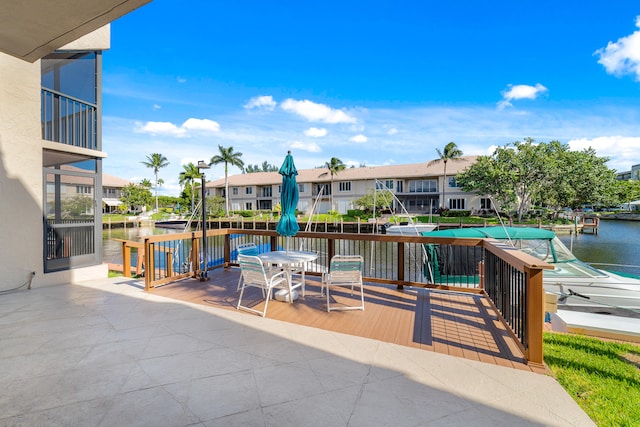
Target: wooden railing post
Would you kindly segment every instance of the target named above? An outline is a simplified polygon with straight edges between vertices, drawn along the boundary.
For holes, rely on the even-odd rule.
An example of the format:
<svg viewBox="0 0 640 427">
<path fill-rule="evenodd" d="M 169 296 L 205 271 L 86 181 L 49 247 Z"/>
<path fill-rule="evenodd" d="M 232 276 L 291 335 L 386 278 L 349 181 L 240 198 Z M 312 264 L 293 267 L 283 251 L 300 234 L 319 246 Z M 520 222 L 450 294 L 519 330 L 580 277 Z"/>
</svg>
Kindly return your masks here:
<svg viewBox="0 0 640 427">
<path fill-rule="evenodd" d="M 529 278 L 527 286 L 527 309 L 526 332 L 527 340 L 526 357 L 529 363 L 535 365 L 542 367 L 544 366 L 543 349 L 543 329 L 544 319 L 543 306 L 544 302 L 543 273 L 543 269 L 527 269 L 527 275 Z"/>
<path fill-rule="evenodd" d="M 224 235 L 224 264 L 225 268 L 228 268 L 230 263 L 231 251 L 231 241 L 230 236 L 231 235 L 228 234 Z"/>
<path fill-rule="evenodd" d="M 124 277 L 132 277 L 131 274 L 131 248 L 126 241 L 122 241 L 123 261 L 123 273 Z"/>
<path fill-rule="evenodd" d="M 197 277 L 200 273 L 200 263 L 199 261 L 200 257 L 199 240 L 193 232 L 192 234 L 192 251 L 191 255 L 192 261 L 192 268 L 194 275 L 193 277 Z"/>
<path fill-rule="evenodd" d="M 153 279 L 154 265 L 154 244 L 149 242 L 149 239 L 145 239 L 144 245 L 145 267 L 145 291 L 148 291 L 152 288 L 151 283 Z"/>
<path fill-rule="evenodd" d="M 165 269 L 165 273 L 166 277 L 170 277 L 173 276 L 173 253 L 170 251 L 165 253 L 165 259 L 166 265 Z"/>
<path fill-rule="evenodd" d="M 399 284 L 397 285 L 397 289 L 403 289 L 403 284 L 401 284 L 405 279 L 404 275 L 405 255 L 405 246 L 403 242 L 397 242 L 397 246 L 398 262 L 397 266 L 398 270 L 398 278 Z"/>
</svg>

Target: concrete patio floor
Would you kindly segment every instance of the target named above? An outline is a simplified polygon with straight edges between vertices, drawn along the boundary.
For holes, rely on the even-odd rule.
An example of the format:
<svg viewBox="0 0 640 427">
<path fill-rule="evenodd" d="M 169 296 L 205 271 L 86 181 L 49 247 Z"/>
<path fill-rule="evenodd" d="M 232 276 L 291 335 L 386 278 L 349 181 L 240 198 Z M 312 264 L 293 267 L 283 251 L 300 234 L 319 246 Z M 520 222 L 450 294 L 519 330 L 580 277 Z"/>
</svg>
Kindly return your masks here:
<svg viewBox="0 0 640 427">
<path fill-rule="evenodd" d="M 279 321 L 238 312 L 178 301 L 144 292 L 143 282 L 125 277 L 85 283 L 53 286 L 0 295 L 0 426 L 297 426 L 301 425 L 320 426 L 591 426 L 595 425 L 554 379 L 549 376 Z"/>
</svg>

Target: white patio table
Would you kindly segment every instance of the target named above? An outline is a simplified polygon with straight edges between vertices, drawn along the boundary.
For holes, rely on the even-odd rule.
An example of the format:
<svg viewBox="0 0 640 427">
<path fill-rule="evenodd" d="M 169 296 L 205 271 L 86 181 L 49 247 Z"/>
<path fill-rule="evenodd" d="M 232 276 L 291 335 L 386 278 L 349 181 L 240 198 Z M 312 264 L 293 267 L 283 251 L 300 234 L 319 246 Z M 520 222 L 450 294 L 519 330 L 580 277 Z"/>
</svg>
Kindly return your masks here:
<svg viewBox="0 0 640 427">
<path fill-rule="evenodd" d="M 318 258 L 318 254 L 316 252 L 306 251 L 293 251 L 272 251 L 259 254 L 258 257 L 265 263 L 282 267 L 285 272 L 288 281 L 293 287 L 292 278 L 293 271 L 302 270 L 302 285 L 304 288 L 304 273 L 306 263 L 314 261 Z M 280 301 L 286 301 L 288 291 L 283 289 L 276 292 L 275 298 Z M 296 290 L 293 291 L 292 299 L 294 300 L 298 298 L 298 294 Z"/>
</svg>

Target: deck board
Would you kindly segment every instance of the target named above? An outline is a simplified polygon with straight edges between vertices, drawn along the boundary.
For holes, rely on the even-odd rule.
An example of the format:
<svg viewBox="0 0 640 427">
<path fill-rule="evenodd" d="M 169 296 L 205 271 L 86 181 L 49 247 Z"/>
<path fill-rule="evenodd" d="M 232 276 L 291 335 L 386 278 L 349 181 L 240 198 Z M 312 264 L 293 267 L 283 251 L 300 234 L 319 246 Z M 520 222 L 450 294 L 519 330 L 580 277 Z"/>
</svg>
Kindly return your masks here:
<svg viewBox="0 0 640 427">
<path fill-rule="evenodd" d="M 275 300 L 269 301 L 267 317 L 297 324 L 373 339 L 503 366 L 542 372 L 539 368 L 528 366 L 517 344 L 506 330 L 486 298 L 482 295 L 407 287 L 397 290 L 395 286 L 365 283 L 365 310 L 341 311 L 326 312 L 326 296 L 321 296 L 319 278 L 307 276 L 306 295 L 298 299 L 292 304 Z M 233 267 L 209 271 L 209 281 L 186 279 L 152 289 L 152 293 L 179 300 L 234 310 L 237 304 L 239 294 L 236 289 L 240 269 Z M 255 304 L 255 309 L 262 310 L 264 303 L 259 290 L 248 288 L 242 304 Z M 349 302 L 350 290 L 336 292 L 332 289 L 331 297 L 339 301 L 358 304 L 357 291 Z M 247 316 L 256 316 L 248 311 Z"/>
</svg>

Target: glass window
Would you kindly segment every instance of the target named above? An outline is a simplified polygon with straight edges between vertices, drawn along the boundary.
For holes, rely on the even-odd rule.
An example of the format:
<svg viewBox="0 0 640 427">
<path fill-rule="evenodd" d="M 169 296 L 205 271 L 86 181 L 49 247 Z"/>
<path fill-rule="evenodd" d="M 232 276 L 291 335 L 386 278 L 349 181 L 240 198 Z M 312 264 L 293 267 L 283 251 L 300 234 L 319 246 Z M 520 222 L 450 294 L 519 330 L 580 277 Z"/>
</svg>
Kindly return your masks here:
<svg viewBox="0 0 640 427">
<path fill-rule="evenodd" d="M 394 186 L 394 181 L 392 180 L 386 180 L 385 183 L 385 187 L 388 189 L 393 190 Z"/>
<path fill-rule="evenodd" d="M 409 180 L 409 192 L 416 192 L 420 193 L 429 192 L 437 192 L 437 180 L 433 179 L 428 180 Z"/>
<path fill-rule="evenodd" d="M 305 192 L 305 184 L 298 184 L 298 189 L 299 193 L 301 193 Z"/>
<path fill-rule="evenodd" d="M 262 190 L 262 197 L 272 197 L 272 187 L 268 186 L 270 187 L 263 187 Z"/>
<path fill-rule="evenodd" d="M 232 187 L 232 195 L 237 195 L 239 194 L 239 190 L 238 187 Z"/>
<path fill-rule="evenodd" d="M 464 210 L 465 208 L 465 199 L 450 199 L 449 202 L 449 209 L 456 210 Z"/>
<path fill-rule="evenodd" d="M 457 184 L 455 177 L 449 177 L 448 180 L 448 186 L 451 188 L 456 188 L 461 186 Z"/>
<path fill-rule="evenodd" d="M 246 202 L 245 207 L 246 210 L 252 210 L 253 208 L 252 202 Z"/>
<path fill-rule="evenodd" d="M 246 187 L 245 192 L 245 194 L 249 195 L 253 194 L 253 187 Z"/>
<path fill-rule="evenodd" d="M 76 188 L 76 193 L 81 194 L 91 194 L 92 187 L 88 186 L 81 185 L 77 185 Z"/>
<path fill-rule="evenodd" d="M 326 196 L 331 194 L 331 186 L 328 184 L 316 184 L 316 191 L 314 195 L 320 194 L 322 191 L 322 194 Z"/>
<path fill-rule="evenodd" d="M 97 67 L 96 52 L 56 52 L 49 55 L 41 60 L 41 83 L 43 87 L 78 99 L 93 104 L 97 103 Z"/>
<path fill-rule="evenodd" d="M 396 192 L 398 193 L 402 193 L 403 191 L 403 181 L 398 180 L 396 183 Z"/>
<path fill-rule="evenodd" d="M 489 198 L 481 198 L 480 201 L 480 209 L 492 209 L 491 199 Z"/>
<path fill-rule="evenodd" d="M 351 182 L 339 182 L 339 191 L 342 192 L 350 192 L 351 190 Z"/>
</svg>

